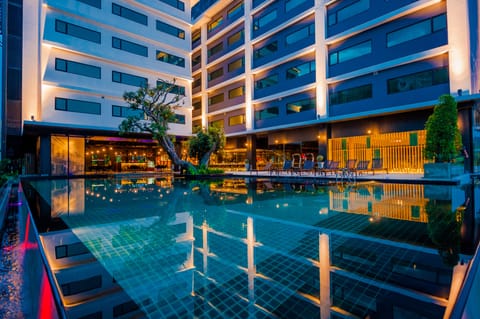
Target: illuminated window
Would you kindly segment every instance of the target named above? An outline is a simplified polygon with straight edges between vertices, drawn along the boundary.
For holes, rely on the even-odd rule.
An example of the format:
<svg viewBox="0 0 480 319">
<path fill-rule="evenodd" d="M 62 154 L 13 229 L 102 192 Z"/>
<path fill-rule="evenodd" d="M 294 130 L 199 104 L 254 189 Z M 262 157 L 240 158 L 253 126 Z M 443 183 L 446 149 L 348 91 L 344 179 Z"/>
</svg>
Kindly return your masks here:
<svg viewBox="0 0 480 319">
<path fill-rule="evenodd" d="M 245 92 L 245 88 L 244 86 L 240 86 L 240 87 L 235 88 L 228 91 L 229 100 L 237 97 L 244 96 Z"/>
<path fill-rule="evenodd" d="M 209 98 L 209 106 L 220 103 L 224 101 L 224 93 L 221 93 L 214 96 L 210 97 Z"/>
<path fill-rule="evenodd" d="M 213 21 L 208 24 L 207 27 L 208 32 L 211 32 L 215 30 L 220 27 L 223 23 L 223 16 L 220 16 Z"/>
<path fill-rule="evenodd" d="M 238 42 L 243 41 L 244 35 L 244 30 L 241 30 L 237 32 L 229 37 L 227 41 L 229 46 L 231 46 Z"/>
<path fill-rule="evenodd" d="M 309 98 L 307 99 L 302 99 L 302 100 L 290 103 L 287 103 L 286 107 L 287 111 L 287 115 L 290 114 L 294 114 L 310 110 L 315 109 L 316 105 L 315 99 L 313 98 Z"/>
<path fill-rule="evenodd" d="M 211 81 L 222 76 L 223 76 L 224 72 L 223 71 L 223 67 L 220 67 L 220 68 L 213 71 L 208 74 L 208 80 Z"/>
<path fill-rule="evenodd" d="M 185 67 L 185 59 L 181 57 L 161 51 L 157 50 L 156 55 L 156 59 L 159 61 L 165 62 L 170 64 L 182 67 Z"/>
<path fill-rule="evenodd" d="M 241 114 L 243 115 L 239 115 L 233 116 L 228 118 L 228 125 L 230 126 L 234 126 L 238 125 L 245 124 L 245 115 Z"/>
<path fill-rule="evenodd" d="M 241 68 L 244 66 L 244 57 L 242 57 L 228 64 L 228 72 L 232 72 Z"/>
</svg>

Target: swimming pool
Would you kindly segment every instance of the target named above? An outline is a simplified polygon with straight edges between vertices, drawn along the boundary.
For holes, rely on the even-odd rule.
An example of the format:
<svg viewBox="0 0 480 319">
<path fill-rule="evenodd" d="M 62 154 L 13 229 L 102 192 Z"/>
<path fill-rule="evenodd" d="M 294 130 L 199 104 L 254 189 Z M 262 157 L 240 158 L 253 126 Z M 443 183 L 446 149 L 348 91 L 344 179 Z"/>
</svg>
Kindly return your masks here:
<svg viewBox="0 0 480 319">
<path fill-rule="evenodd" d="M 65 312 L 69 318 L 355 318 L 441 318 L 453 299 L 450 287 L 457 274 L 454 265 L 469 263 L 475 242 L 475 185 L 457 186 L 361 182 L 353 184 L 329 184 L 309 182 L 243 178 L 200 181 L 174 180 L 170 177 L 137 177 L 129 178 L 39 180 L 22 183 L 27 197 Z"/>
</svg>

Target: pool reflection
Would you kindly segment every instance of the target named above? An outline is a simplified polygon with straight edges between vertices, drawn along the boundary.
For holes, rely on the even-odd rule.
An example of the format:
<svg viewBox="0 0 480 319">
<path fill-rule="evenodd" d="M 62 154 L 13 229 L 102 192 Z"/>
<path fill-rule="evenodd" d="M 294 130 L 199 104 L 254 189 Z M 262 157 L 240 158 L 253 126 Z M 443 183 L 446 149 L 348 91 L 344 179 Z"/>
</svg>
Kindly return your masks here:
<svg viewBox="0 0 480 319">
<path fill-rule="evenodd" d="M 192 318 L 196 317 L 261 318 L 319 318 L 369 317 L 374 318 L 405 317 L 440 318 L 448 310 L 455 295 L 451 288 L 453 270 L 465 268 L 473 252 L 472 248 L 478 237 L 474 220 L 474 186 L 452 187 L 430 185 L 363 183 L 339 185 L 240 179 L 208 181 L 175 181 L 171 179 L 138 178 L 128 179 L 32 181 L 23 185 L 33 214 L 68 317 L 129 318 Z"/>
</svg>

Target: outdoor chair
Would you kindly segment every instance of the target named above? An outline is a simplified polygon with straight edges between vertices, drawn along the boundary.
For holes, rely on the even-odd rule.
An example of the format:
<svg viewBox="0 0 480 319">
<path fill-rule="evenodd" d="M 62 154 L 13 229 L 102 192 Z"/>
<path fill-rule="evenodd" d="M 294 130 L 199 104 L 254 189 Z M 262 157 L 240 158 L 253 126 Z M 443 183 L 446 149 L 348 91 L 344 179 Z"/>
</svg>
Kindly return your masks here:
<svg viewBox="0 0 480 319">
<path fill-rule="evenodd" d="M 270 176 L 275 170 L 273 164 L 273 162 L 270 162 L 270 161 L 266 163 L 265 166 L 259 169 L 254 169 L 250 170 L 250 175 L 254 172 L 255 172 L 257 176 L 259 172 L 268 172 Z"/>
<path fill-rule="evenodd" d="M 322 174 L 325 176 L 329 173 L 333 174 L 337 172 L 338 170 L 339 162 L 337 161 L 327 161 L 324 166 L 323 168 L 319 169 L 320 174 Z"/>
<path fill-rule="evenodd" d="M 303 166 L 299 171 L 300 176 L 303 172 L 313 172 L 315 176 L 315 162 L 312 160 L 306 160 L 303 165 Z"/>
<path fill-rule="evenodd" d="M 284 172 L 291 173 L 292 171 L 292 161 L 290 160 L 285 160 L 283 166 L 279 171 L 280 172 Z"/>
<path fill-rule="evenodd" d="M 372 160 L 372 166 L 370 170 L 368 171 L 372 171 L 372 174 L 375 175 L 375 171 L 382 171 L 386 172 L 387 175 L 388 173 L 388 168 L 384 167 L 383 166 L 383 161 L 381 158 L 377 158 Z"/>
<path fill-rule="evenodd" d="M 367 171 L 369 166 L 370 162 L 369 160 L 360 160 L 357 165 L 353 170 L 353 171 L 356 177 L 357 176 L 362 173 Z"/>
</svg>

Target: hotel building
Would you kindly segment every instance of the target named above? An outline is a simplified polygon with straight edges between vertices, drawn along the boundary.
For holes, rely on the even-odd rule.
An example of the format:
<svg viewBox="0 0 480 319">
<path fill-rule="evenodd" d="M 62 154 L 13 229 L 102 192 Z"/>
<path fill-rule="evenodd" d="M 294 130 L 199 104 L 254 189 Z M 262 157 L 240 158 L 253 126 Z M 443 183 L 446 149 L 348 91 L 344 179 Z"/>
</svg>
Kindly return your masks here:
<svg viewBox="0 0 480 319">
<path fill-rule="evenodd" d="M 303 0 L 187 1 L 33 0 L 23 1 L 5 1 L 9 19 L 23 10 L 23 22 L 9 23 L 7 51 L 22 48 L 22 56 L 7 54 L 5 121 L 7 136 L 6 154 L 24 157 L 27 172 L 56 175 L 80 174 L 97 170 L 146 170 L 169 165 L 168 159 L 148 136 L 137 134 L 127 138 L 118 136 L 118 125 L 128 113 L 121 94 L 143 83 L 155 84 L 158 79 L 175 80 L 183 98 L 176 123 L 170 125 L 171 134 L 179 141 L 188 137 L 198 127 L 205 127 L 214 123 L 223 126 L 227 139 L 226 149 L 213 158 L 211 164 L 228 168 L 242 166 L 246 158 L 255 168 L 271 160 L 280 165 L 287 158 L 300 159 L 321 154 L 344 164 L 347 159 L 370 160 L 381 158 L 390 171 L 414 172 L 423 171 L 424 124 L 441 94 L 451 94 L 457 99 L 463 144 L 470 155 L 465 163 L 468 171 L 479 171 L 480 139 L 477 133 L 480 122 L 477 109 L 479 102 L 479 5 L 477 0 Z"/>
</svg>

